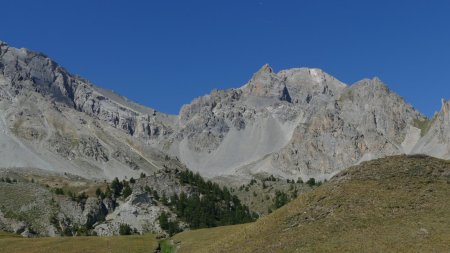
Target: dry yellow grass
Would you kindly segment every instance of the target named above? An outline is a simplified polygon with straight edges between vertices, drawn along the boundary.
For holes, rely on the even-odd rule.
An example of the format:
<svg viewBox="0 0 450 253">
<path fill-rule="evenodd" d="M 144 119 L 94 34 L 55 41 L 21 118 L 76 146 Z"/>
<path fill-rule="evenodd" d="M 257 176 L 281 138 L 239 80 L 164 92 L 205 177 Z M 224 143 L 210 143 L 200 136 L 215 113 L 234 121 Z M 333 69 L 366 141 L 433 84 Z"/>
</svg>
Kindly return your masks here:
<svg viewBox="0 0 450 253">
<path fill-rule="evenodd" d="M 70 191 L 74 193 L 79 194 L 82 192 L 86 193 L 88 196 L 93 197 L 97 195 L 95 193 L 97 188 L 99 188 L 103 191 L 106 191 L 107 182 L 102 181 L 96 182 L 88 180 L 81 178 L 74 178 L 72 175 L 72 178 L 66 178 L 58 176 L 48 176 L 44 177 L 36 177 L 34 181 L 43 185 L 47 185 L 51 188 L 62 188 L 66 194 Z"/>
<path fill-rule="evenodd" d="M 17 238 L 23 238 L 19 235 L 13 234 L 12 233 L 4 232 L 0 231 L 0 240 L 2 239 Z"/>
<path fill-rule="evenodd" d="M 10 234 L 0 233 L 0 252 L 15 253 L 70 253 L 154 253 L 158 246 L 158 243 L 154 235 L 134 236 L 99 237 L 70 237 L 48 238 L 18 238 L 15 236 Z"/>
<path fill-rule="evenodd" d="M 243 228 L 249 224 L 243 224 L 241 225 L 223 226 L 214 228 L 202 229 L 187 231 L 180 233 L 176 235 L 172 238 L 173 243 L 177 246 L 177 253 L 193 252 L 197 252 L 198 249 L 210 243 L 218 240 L 228 235 L 235 233 Z"/>
<path fill-rule="evenodd" d="M 210 239 L 199 236 L 200 241 L 190 242 L 186 252 L 336 252 L 450 252 L 450 162 L 423 156 L 396 156 L 365 163 L 348 169 L 326 184 L 309 193 L 303 195 L 286 206 L 252 224 L 245 225 L 227 233 L 222 233 L 222 239 L 215 236 Z M 209 235 L 206 229 L 202 234 Z"/>
</svg>

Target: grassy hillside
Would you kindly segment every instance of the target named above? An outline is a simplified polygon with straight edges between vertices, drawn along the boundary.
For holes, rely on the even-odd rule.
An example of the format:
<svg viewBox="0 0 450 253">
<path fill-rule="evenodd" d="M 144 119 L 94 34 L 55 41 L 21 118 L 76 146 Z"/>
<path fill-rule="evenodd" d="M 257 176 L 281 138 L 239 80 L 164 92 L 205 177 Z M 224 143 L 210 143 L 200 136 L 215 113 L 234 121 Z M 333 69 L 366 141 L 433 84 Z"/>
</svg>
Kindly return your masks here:
<svg viewBox="0 0 450 253">
<path fill-rule="evenodd" d="M 179 245 L 181 252 L 450 252 L 450 162 L 424 156 L 396 156 L 368 162 L 349 168 L 338 175 L 329 182 L 308 193 L 301 196 L 289 204 L 252 224 L 242 225 L 226 232 L 226 227 L 218 230 L 207 230 L 188 232 L 175 236 L 180 241 Z"/>
<path fill-rule="evenodd" d="M 121 253 L 125 252 L 134 253 L 151 253 L 155 252 L 158 246 L 158 242 L 153 235 L 137 236 L 98 237 L 70 237 L 48 238 L 19 238 L 15 235 L 3 233 L 0 233 L 0 252 L 17 253 L 25 252 L 30 253 L 58 253 L 62 252 L 69 253 Z"/>
</svg>

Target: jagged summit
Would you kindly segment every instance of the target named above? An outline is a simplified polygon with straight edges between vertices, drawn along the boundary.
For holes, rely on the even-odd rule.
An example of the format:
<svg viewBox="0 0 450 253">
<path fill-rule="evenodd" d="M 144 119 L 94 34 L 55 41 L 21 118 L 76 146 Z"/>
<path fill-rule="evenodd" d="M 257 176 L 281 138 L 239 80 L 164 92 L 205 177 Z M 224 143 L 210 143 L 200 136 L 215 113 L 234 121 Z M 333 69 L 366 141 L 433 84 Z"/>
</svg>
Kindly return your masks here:
<svg viewBox="0 0 450 253">
<path fill-rule="evenodd" d="M 266 63 L 267 64 L 265 64 L 254 74 L 257 75 L 263 73 L 273 73 L 273 70 L 270 66 L 270 65 Z"/>
<path fill-rule="evenodd" d="M 386 89 L 390 89 L 388 87 L 379 77 L 376 76 L 372 78 L 365 78 L 356 82 L 350 86 L 357 85 L 364 85 L 368 86 L 381 87 Z"/>
<path fill-rule="evenodd" d="M 307 92 L 306 96 L 312 96 L 312 94 L 317 93 L 339 94 L 347 85 L 338 80 L 320 69 L 314 68 L 294 68 L 280 71 L 276 74 L 268 64 L 264 64 L 253 76 L 250 81 L 241 88 L 246 96 L 247 95 L 261 97 L 271 97 L 279 99 L 279 100 L 292 102 L 293 101 L 299 102 L 305 94 L 303 93 Z"/>
<path fill-rule="evenodd" d="M 448 113 L 450 108 L 450 102 L 446 101 L 443 97 L 441 100 L 441 111 L 444 113 Z"/>
</svg>

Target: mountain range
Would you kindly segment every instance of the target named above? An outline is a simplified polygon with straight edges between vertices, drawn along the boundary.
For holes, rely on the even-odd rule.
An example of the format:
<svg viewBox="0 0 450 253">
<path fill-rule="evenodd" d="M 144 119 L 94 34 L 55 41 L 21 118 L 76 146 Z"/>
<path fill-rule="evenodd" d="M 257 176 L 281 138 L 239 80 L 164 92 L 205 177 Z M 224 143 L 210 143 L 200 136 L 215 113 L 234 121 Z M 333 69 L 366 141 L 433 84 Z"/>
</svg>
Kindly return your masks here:
<svg viewBox="0 0 450 253">
<path fill-rule="evenodd" d="M 392 155 L 421 153 L 440 158 L 450 159 L 450 103 L 443 100 L 441 110 L 430 120 L 393 92 L 378 78 L 366 79 L 347 85 L 319 69 L 311 68 L 297 68 L 275 72 L 266 64 L 253 75 L 249 81 L 241 87 L 224 90 L 217 90 L 195 99 L 180 109 L 179 115 L 169 115 L 138 104 L 111 91 L 96 86 L 85 79 L 70 73 L 46 55 L 25 49 L 18 49 L 0 41 L 0 168 L 36 168 L 56 172 L 69 173 L 91 179 L 104 179 L 137 177 L 142 173 L 152 173 L 162 169 L 168 159 L 177 166 L 184 166 L 209 178 L 243 181 L 258 175 L 274 175 L 281 178 L 306 180 L 311 177 L 320 180 L 329 179 L 344 168 L 369 160 Z"/>
</svg>

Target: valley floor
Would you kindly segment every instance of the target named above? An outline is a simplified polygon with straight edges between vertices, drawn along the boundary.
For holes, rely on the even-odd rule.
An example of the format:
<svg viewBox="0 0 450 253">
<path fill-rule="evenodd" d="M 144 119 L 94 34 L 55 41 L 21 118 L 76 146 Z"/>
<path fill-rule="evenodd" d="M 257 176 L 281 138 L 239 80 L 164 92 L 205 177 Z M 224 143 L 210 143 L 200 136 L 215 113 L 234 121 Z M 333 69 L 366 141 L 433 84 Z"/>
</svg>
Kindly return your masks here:
<svg viewBox="0 0 450 253">
<path fill-rule="evenodd" d="M 68 237 L 24 238 L 12 234 L 0 232 L 0 252 L 17 253 L 21 253 L 25 252 L 30 253 L 86 253 L 122 253 L 126 252 L 133 253 L 152 253 L 156 251 L 158 247 L 158 242 L 154 235 L 134 236 L 97 237 Z"/>
<path fill-rule="evenodd" d="M 241 230 L 249 224 L 239 224 L 241 225 L 224 226 L 220 227 L 185 231 L 176 235 L 172 238 L 171 242 L 176 248 L 176 253 L 191 253 L 198 252 L 199 249 L 202 249 L 213 242 L 214 242 L 231 234 L 233 234 Z"/>
<path fill-rule="evenodd" d="M 415 156 L 397 156 L 365 162 L 341 172 L 328 182 L 307 193 L 301 195 L 290 203 L 253 223 L 187 231 L 175 235 L 168 239 L 158 242 L 154 235 L 109 237 L 74 237 L 27 239 L 8 234 L 0 234 L 0 252 L 28 252 L 32 253 L 71 252 L 163 252 L 172 253 L 227 252 L 416 252 L 450 252 L 450 162 L 420 155 Z"/>
</svg>

